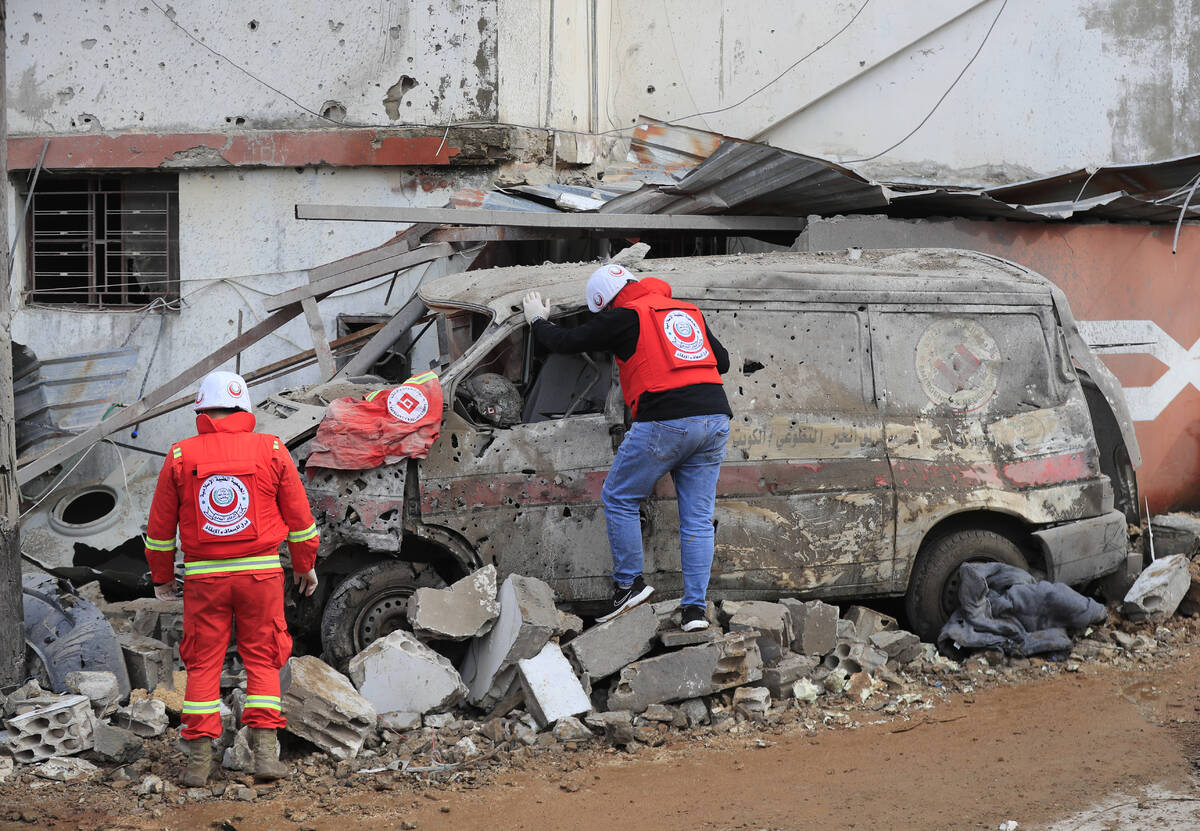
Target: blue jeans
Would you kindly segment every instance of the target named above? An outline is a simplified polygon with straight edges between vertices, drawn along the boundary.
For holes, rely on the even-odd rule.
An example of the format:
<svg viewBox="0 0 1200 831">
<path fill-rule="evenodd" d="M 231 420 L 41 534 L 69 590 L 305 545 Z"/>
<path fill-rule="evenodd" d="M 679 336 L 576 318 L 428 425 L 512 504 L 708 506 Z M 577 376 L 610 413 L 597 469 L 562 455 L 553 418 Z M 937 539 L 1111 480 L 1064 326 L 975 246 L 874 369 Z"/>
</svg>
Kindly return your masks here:
<svg viewBox="0 0 1200 831">
<path fill-rule="evenodd" d="M 670 473 L 678 496 L 681 560 L 684 590 L 681 605 L 705 605 L 714 549 L 713 518 L 716 486 L 728 439 L 730 419 L 724 415 L 707 415 L 662 421 L 635 422 L 622 441 L 603 487 L 602 495 L 616 583 L 627 584 L 642 574 L 644 563 L 639 506 L 663 475 Z"/>
</svg>

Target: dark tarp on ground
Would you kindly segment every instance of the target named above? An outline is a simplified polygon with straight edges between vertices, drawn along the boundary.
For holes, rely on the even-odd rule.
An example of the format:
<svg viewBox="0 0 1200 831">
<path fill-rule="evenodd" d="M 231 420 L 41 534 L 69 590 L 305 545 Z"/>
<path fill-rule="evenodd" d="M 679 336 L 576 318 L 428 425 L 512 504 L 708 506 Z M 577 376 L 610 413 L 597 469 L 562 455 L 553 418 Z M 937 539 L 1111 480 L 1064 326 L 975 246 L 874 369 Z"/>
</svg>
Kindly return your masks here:
<svg viewBox="0 0 1200 831">
<path fill-rule="evenodd" d="M 1108 613 L 1103 605 L 1080 594 L 1065 584 L 1037 580 L 1025 571 L 1005 564 L 991 562 L 987 563 L 966 563 L 960 566 L 959 606 L 938 635 L 938 646 L 944 650 L 999 648 L 1009 655 L 1024 656 L 1069 650 L 1074 642 L 1068 630 L 1079 630 L 1104 621 Z"/>
</svg>

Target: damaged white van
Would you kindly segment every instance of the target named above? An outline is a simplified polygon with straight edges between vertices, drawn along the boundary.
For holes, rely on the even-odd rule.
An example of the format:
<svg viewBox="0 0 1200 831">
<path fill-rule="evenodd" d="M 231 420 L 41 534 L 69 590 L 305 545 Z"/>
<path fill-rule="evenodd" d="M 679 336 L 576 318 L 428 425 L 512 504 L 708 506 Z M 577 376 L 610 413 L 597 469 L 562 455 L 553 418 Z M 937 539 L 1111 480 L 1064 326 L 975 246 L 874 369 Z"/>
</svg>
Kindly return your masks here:
<svg viewBox="0 0 1200 831">
<path fill-rule="evenodd" d="M 966 560 L 998 560 L 1077 586 L 1141 561 L 1128 551 L 1127 522 L 1138 522 L 1135 470 L 1140 456 L 1119 384 L 1083 343 L 1062 292 L 1038 274 L 993 256 L 957 250 L 902 250 L 832 254 L 776 254 L 644 261 L 640 271 L 669 281 L 676 296 L 697 304 L 732 357 L 724 383 L 735 417 L 717 492 L 716 549 L 709 599 L 905 597 L 911 626 L 930 640 L 956 604 L 956 568 Z M 548 581 L 563 602 L 585 612 L 609 593 L 611 568 L 599 492 L 627 424 L 611 355 L 547 355 L 533 343 L 519 299 L 537 289 L 553 304 L 552 318 L 568 327 L 588 316 L 582 292 L 590 264 L 480 269 L 423 284 L 419 296 L 437 316 L 446 407 L 441 433 L 428 458 L 359 472 L 309 471 L 310 496 L 321 530 L 325 594 L 298 611 L 320 626 L 327 656 L 341 662 L 375 638 L 405 624 L 405 600 L 416 586 L 440 584 L 484 564 Z M 681 591 L 676 505 L 668 478 L 643 506 L 646 579 L 663 599 Z"/>
</svg>

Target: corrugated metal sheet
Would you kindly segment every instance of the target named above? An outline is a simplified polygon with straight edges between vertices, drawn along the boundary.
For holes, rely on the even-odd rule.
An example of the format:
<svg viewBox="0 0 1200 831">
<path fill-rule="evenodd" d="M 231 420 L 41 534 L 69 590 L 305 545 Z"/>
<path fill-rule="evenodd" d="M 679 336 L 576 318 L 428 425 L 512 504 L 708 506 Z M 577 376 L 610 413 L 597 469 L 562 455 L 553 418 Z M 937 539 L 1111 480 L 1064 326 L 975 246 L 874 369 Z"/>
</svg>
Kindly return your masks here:
<svg viewBox="0 0 1200 831">
<path fill-rule="evenodd" d="M 138 350 L 130 348 L 38 360 L 32 351 L 14 343 L 14 391 L 18 456 L 23 456 L 56 445 L 63 436 L 75 434 L 99 422 L 112 404 L 128 373 L 137 363 Z"/>
<path fill-rule="evenodd" d="M 722 214 L 799 216 L 874 213 L 903 218 L 945 217 L 992 218 L 1039 222 L 1089 218 L 1101 220 L 1168 223 L 1177 221 L 1186 202 L 1185 219 L 1200 219 L 1200 189 L 1190 190 L 1200 178 L 1200 154 L 1152 163 L 1106 166 L 1093 171 L 1078 170 L 996 188 L 916 187 L 902 183 L 876 183 L 830 161 L 696 129 L 645 119 L 633 132 L 627 160 L 607 168 L 593 185 L 530 184 L 456 194 L 453 205 L 533 212 L 576 211 L 640 214 Z"/>
</svg>

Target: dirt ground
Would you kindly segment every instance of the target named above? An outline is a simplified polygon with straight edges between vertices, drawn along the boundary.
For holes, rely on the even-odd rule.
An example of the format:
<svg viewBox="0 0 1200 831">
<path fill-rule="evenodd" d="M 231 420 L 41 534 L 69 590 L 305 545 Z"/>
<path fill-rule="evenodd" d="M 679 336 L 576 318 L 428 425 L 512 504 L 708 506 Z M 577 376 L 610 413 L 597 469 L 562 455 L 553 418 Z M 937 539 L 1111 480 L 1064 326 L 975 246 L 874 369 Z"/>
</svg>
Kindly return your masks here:
<svg viewBox="0 0 1200 831">
<path fill-rule="evenodd" d="M 953 694 L 933 708 L 888 716 L 860 709 L 842 713 L 858 727 L 809 730 L 802 721 L 774 727 L 745 725 L 728 735 L 675 736 L 657 749 L 639 744 L 634 752 L 597 746 L 578 750 L 536 747 L 508 764 L 444 782 L 428 782 L 408 773 L 365 774 L 264 790 L 253 803 L 214 798 L 195 803 L 140 807 L 130 788 L 115 790 L 101 783 L 0 788 L 0 828 L 159 829 L 309 829 L 344 831 L 349 821 L 360 831 L 379 829 L 506 829 L 604 831 L 614 828 L 697 829 L 996 829 L 1011 819 L 1022 829 L 1053 827 L 1053 831 L 1200 828 L 1200 789 L 1192 761 L 1200 751 L 1200 634 L 1189 627 L 1189 639 L 1167 659 L 1122 666 L 1085 662 L 1076 673 L 1049 666 L 1040 678 Z M 179 766 L 172 756 L 156 762 L 155 773 L 177 775 Z"/>
</svg>

